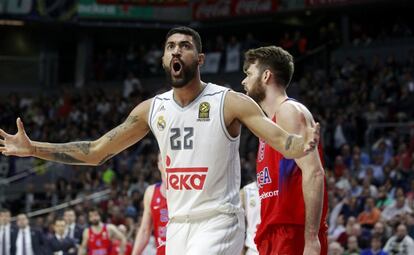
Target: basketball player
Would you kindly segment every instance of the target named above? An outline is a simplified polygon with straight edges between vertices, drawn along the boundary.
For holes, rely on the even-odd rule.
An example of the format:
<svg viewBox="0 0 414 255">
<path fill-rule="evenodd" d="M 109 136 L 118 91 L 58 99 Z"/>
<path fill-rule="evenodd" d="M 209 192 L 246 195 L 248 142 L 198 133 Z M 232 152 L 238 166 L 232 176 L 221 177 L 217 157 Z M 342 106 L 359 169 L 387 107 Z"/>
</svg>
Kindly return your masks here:
<svg viewBox="0 0 414 255">
<path fill-rule="evenodd" d="M 166 231 L 166 226 L 168 222 L 168 215 L 167 202 L 165 198 L 166 194 L 165 183 L 165 172 L 162 165 L 161 153 L 158 156 L 158 168 L 161 172 L 162 182 L 151 185 L 146 189 L 144 196 L 144 210 L 141 223 L 135 239 L 132 255 L 141 255 L 148 243 L 153 231 L 157 251 L 156 255 L 165 255 Z"/>
<path fill-rule="evenodd" d="M 79 248 L 78 255 L 111 255 L 112 241 L 116 240 L 120 240 L 119 250 L 118 254 L 123 255 L 125 251 L 126 243 L 126 238 L 117 228 L 117 227 L 111 224 L 105 224 L 101 221 L 101 217 L 98 209 L 94 208 L 89 211 L 88 215 L 89 219 L 90 227 L 85 229 L 83 233 L 82 242 Z"/>
<path fill-rule="evenodd" d="M 254 238 L 256 234 L 258 224 L 260 223 L 260 203 L 258 186 L 256 181 L 248 184 L 243 187 L 240 192 L 241 203 L 244 210 L 246 222 L 246 234 L 244 246 L 244 250 L 242 254 L 249 255 L 257 255 L 259 254 L 255 243 Z"/>
<path fill-rule="evenodd" d="M 258 151 L 257 164 L 257 181 L 259 189 L 261 202 L 261 222 L 256 234 L 255 240 L 260 254 L 283 254 L 298 255 L 302 254 L 311 255 L 327 254 L 327 227 L 326 223 L 327 205 L 327 195 L 324 185 L 324 170 L 320 159 L 321 153 L 316 150 L 303 157 L 292 160 L 286 158 L 278 150 L 270 147 L 268 142 L 261 139 Z M 312 115 L 304 105 L 288 97 L 286 93 L 286 89 L 291 80 L 294 68 L 293 57 L 281 48 L 272 46 L 249 50 L 245 54 L 245 60 L 244 69 L 247 77 L 242 81 L 248 95 L 258 102 L 266 114 L 275 122 L 288 131 L 299 135 L 306 133 L 307 128 L 314 123 Z"/>
<path fill-rule="evenodd" d="M 319 140 L 319 125 L 308 129 L 300 136 L 288 133 L 266 117 L 258 105 L 248 96 L 231 91 L 224 87 L 201 81 L 199 67 L 203 64 L 205 57 L 202 51 L 201 39 L 197 32 L 187 27 L 172 28 L 167 34 L 162 62 L 168 81 L 172 86 L 172 90 L 145 101 L 134 108 L 127 119 L 123 123 L 95 141 L 82 141 L 60 144 L 31 141 L 26 134 L 21 119 L 17 119 L 18 133 L 12 136 L 0 129 L 0 150 L 4 155 L 29 156 L 70 164 L 91 165 L 99 165 L 140 140 L 151 130 L 157 139 L 167 176 L 166 194 L 170 221 L 167 230 L 167 239 L 166 250 L 167 254 L 240 254 L 243 245 L 244 221 L 241 214 L 239 191 L 240 187 L 240 163 L 238 151 L 241 123 L 245 124 L 251 131 L 289 158 L 301 157 L 312 151 Z"/>
</svg>

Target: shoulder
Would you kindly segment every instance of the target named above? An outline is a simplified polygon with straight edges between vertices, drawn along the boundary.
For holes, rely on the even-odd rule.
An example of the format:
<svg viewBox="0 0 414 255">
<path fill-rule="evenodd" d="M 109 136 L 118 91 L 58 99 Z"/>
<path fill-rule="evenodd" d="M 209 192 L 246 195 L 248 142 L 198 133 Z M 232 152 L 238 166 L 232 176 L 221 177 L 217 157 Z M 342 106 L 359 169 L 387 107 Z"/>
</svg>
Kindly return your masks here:
<svg viewBox="0 0 414 255">
<path fill-rule="evenodd" d="M 312 115 L 305 105 L 299 102 L 293 100 L 289 100 L 283 103 L 282 103 L 279 109 L 276 113 L 277 122 L 279 123 L 290 122 L 301 123 L 306 124 L 307 121 L 312 121 L 313 119 Z"/>
<path fill-rule="evenodd" d="M 154 194 L 155 189 L 156 185 L 157 184 L 153 184 L 149 186 L 148 186 L 145 191 L 144 196 L 144 201 L 145 203 L 149 203 L 151 200 Z"/>
</svg>

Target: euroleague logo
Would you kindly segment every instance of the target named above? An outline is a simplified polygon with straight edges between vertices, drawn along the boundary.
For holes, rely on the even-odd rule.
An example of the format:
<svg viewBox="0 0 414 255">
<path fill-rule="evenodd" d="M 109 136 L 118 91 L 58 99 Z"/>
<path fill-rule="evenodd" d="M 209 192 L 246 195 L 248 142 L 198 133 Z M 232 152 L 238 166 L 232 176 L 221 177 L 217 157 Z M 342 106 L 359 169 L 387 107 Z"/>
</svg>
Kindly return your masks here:
<svg viewBox="0 0 414 255">
<path fill-rule="evenodd" d="M 185 167 L 183 168 L 166 168 L 167 178 L 167 189 L 180 190 L 203 190 L 206 177 L 207 177 L 208 167 Z M 167 166 L 169 166 L 171 161 L 167 155 Z"/>
</svg>

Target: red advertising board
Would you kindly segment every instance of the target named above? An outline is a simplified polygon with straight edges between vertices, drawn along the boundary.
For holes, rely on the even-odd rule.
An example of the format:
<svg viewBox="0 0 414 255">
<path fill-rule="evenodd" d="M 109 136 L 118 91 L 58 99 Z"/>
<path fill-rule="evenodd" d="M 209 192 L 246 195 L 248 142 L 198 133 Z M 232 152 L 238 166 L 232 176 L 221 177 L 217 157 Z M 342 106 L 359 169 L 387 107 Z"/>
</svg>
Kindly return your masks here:
<svg viewBox="0 0 414 255">
<path fill-rule="evenodd" d="M 218 19 L 223 18 L 244 16 L 262 14 L 276 12 L 278 5 L 278 0 L 205 0 L 195 3 L 193 6 L 193 20 L 199 20 Z"/>
</svg>

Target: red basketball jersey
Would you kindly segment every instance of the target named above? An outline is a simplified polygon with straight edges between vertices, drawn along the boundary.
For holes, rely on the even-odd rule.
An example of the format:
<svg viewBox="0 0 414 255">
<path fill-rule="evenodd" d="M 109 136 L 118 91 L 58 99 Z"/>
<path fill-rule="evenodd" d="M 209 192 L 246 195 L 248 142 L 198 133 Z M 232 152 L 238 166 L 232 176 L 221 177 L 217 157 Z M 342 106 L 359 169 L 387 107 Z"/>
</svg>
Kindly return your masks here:
<svg viewBox="0 0 414 255">
<path fill-rule="evenodd" d="M 153 223 L 153 233 L 155 238 L 157 250 L 157 255 L 165 255 L 166 230 L 167 232 L 166 226 L 168 222 L 168 215 L 167 202 L 165 197 L 161 193 L 160 189 L 161 183 L 155 184 L 153 196 L 151 202 L 151 212 Z"/>
<path fill-rule="evenodd" d="M 89 234 L 87 246 L 88 254 L 89 255 L 109 255 L 111 250 L 111 241 L 109 237 L 109 233 L 105 224 L 103 226 L 102 230 L 98 233 L 94 233 L 90 227 L 88 230 L 88 236 Z"/>
<path fill-rule="evenodd" d="M 293 159 L 287 159 L 280 153 L 260 139 L 257 160 L 257 182 L 259 189 L 259 193 L 261 204 L 261 223 L 258 227 L 255 239 L 257 245 L 263 239 L 267 229 L 276 224 L 286 224 L 305 225 L 305 207 L 302 189 L 302 172 Z M 325 182 L 322 217 L 321 224 L 321 232 L 327 229 L 326 221 L 327 211 L 327 201 L 326 180 Z M 322 148 L 319 144 L 319 154 L 322 161 Z M 276 116 L 272 120 L 276 123 Z"/>
</svg>

